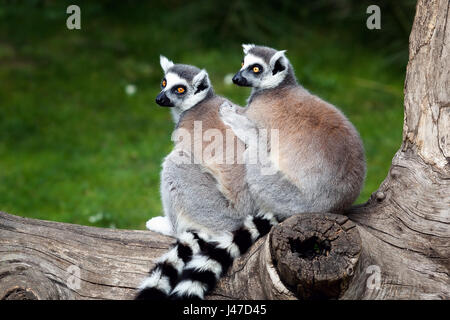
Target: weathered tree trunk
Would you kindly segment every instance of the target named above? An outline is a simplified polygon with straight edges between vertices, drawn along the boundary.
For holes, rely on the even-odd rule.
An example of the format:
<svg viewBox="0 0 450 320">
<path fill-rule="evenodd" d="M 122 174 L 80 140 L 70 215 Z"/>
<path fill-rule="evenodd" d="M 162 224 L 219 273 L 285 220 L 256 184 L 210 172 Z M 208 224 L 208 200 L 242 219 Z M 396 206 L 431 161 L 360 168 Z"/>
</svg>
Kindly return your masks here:
<svg viewBox="0 0 450 320">
<path fill-rule="evenodd" d="M 410 55 L 405 84 L 405 117 L 402 146 L 393 159 L 388 176 L 366 204 L 349 209 L 348 216 L 321 213 L 294 216 L 273 229 L 268 236 L 258 241 L 247 254 L 236 261 L 227 276 L 223 278 L 209 298 L 218 299 L 310 299 L 322 298 L 355 299 L 450 299 L 450 115 L 450 25 L 448 0 L 419 0 L 415 19 L 410 38 Z M 0 299 L 128 299 L 133 297 L 135 289 L 152 265 L 152 261 L 168 249 L 173 240 L 147 231 L 112 230 L 22 218 L 0 213 Z"/>
<path fill-rule="evenodd" d="M 405 110 L 402 146 L 393 159 L 389 174 L 379 188 L 364 206 L 353 208 L 349 214 L 349 218 L 356 223 L 362 242 L 362 249 L 358 268 L 350 286 L 343 298 L 403 299 L 408 298 L 450 298 L 450 105 L 450 25 L 449 10 L 450 2 L 446 0 L 418 0 L 416 15 L 410 37 L 410 54 L 405 83 Z M 379 289 L 370 289 L 363 283 L 367 276 L 365 271 L 369 265 L 379 266 L 381 273 L 381 281 Z"/>
</svg>

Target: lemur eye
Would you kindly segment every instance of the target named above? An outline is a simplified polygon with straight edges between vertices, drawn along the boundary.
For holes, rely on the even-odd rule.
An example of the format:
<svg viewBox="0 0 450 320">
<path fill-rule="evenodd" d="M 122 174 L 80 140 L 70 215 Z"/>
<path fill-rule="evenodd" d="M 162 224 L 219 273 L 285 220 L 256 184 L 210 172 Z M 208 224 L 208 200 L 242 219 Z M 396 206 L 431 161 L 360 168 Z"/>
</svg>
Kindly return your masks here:
<svg viewBox="0 0 450 320">
<path fill-rule="evenodd" d="M 253 72 L 256 73 L 260 72 L 260 68 L 256 66 L 254 67 L 253 68 Z"/>
<path fill-rule="evenodd" d="M 241 63 L 241 67 L 243 67 L 244 66 L 244 62 L 242 61 Z"/>
<path fill-rule="evenodd" d="M 167 85 L 166 80 L 163 80 L 162 82 L 162 86 L 165 87 L 166 87 L 166 83 Z"/>
<path fill-rule="evenodd" d="M 178 93 L 184 93 L 185 91 L 186 90 L 182 87 L 178 87 L 177 90 Z"/>
</svg>

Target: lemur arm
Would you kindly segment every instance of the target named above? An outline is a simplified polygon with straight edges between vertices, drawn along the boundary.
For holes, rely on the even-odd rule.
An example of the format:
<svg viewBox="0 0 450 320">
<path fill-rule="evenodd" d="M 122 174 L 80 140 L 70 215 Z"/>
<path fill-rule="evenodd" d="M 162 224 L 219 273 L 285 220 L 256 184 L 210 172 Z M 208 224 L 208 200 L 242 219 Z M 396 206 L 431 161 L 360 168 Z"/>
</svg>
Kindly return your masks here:
<svg viewBox="0 0 450 320">
<path fill-rule="evenodd" d="M 273 137 L 263 136 L 261 130 L 258 130 L 255 124 L 243 114 L 239 114 L 235 106 L 228 103 L 221 104 L 219 112 L 223 122 L 231 128 L 239 139 L 246 143 L 247 147 L 244 155 L 247 170 L 246 179 L 252 194 L 256 197 L 255 202 L 259 204 L 260 210 L 264 210 L 273 213 L 279 217 L 286 217 L 295 214 L 299 209 L 306 210 L 304 202 L 305 196 L 294 183 L 292 183 L 282 171 L 278 167 L 276 156 L 276 152 L 277 146 L 271 144 Z M 271 136 L 275 132 L 270 132 Z"/>
<path fill-rule="evenodd" d="M 259 164 L 266 173 L 262 174 L 275 174 L 278 170 L 278 165 L 277 152 L 272 152 L 272 146 L 277 150 L 278 139 L 278 135 L 272 137 L 276 132 L 258 129 L 255 123 L 243 114 L 234 106 L 227 102 L 225 102 L 220 106 L 219 113 L 223 122 L 230 127 L 238 138 L 246 144 L 246 148 L 244 156 L 245 162 L 247 164 Z"/>
</svg>

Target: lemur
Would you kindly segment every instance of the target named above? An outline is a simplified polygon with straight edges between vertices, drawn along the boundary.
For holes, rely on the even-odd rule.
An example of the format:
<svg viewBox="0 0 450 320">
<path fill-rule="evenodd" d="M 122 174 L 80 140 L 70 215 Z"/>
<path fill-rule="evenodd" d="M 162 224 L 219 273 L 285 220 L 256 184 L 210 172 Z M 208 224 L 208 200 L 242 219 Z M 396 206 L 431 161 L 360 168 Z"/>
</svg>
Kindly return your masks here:
<svg viewBox="0 0 450 320">
<path fill-rule="evenodd" d="M 251 145 L 259 142 L 247 133 L 253 130 L 259 132 L 265 128 L 270 136 L 271 130 L 278 130 L 278 144 L 276 150 L 270 149 L 270 141 L 265 142 L 269 145 L 270 152 L 268 157 L 274 169 L 273 174 L 261 174 L 261 161 L 247 163 L 246 180 L 255 202 L 263 211 L 270 212 L 280 218 L 285 218 L 294 214 L 313 212 L 328 212 L 341 213 L 355 201 L 359 194 L 364 182 L 366 169 L 363 145 L 358 132 L 344 114 L 334 106 L 309 92 L 297 82 L 293 69 L 284 52 L 267 47 L 252 45 L 243 45 L 244 57 L 241 67 L 232 80 L 237 86 L 253 87 L 246 108 L 236 109 L 233 105 L 222 106 L 220 112 L 222 120 L 229 125 L 240 139 Z"/>
<path fill-rule="evenodd" d="M 220 106 L 229 101 L 215 94 L 206 71 L 190 65 L 175 64 L 161 55 L 160 63 L 165 75 L 161 83 L 161 91 L 155 100 L 158 105 L 171 108 L 176 128 L 173 137 L 181 135 L 182 139 L 175 139 L 173 151 L 164 159 L 162 166 L 160 191 L 165 216 L 152 219 L 146 224 L 150 230 L 176 236 L 177 242 L 167 253 L 157 260 L 156 265 L 139 288 L 136 299 L 202 299 L 215 285 L 218 280 L 227 270 L 235 258 L 247 251 L 254 241 L 268 233 L 272 226 L 279 222 L 269 213 L 257 213 L 245 179 L 245 164 L 240 158 L 244 145 L 220 119 L 218 111 Z M 219 146 L 224 155 L 222 159 L 204 153 L 199 155 L 196 148 L 207 149 L 208 141 L 213 135 L 216 140 L 220 136 L 231 139 L 231 148 L 228 140 Z M 200 135 L 196 134 L 195 130 L 200 130 Z"/>
</svg>

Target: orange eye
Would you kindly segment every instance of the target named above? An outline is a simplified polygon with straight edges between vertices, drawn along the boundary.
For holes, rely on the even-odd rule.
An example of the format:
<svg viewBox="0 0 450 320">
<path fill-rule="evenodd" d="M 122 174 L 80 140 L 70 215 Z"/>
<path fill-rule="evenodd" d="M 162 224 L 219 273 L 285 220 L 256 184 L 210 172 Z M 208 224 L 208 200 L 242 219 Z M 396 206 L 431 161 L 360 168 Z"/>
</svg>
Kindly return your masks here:
<svg viewBox="0 0 450 320">
<path fill-rule="evenodd" d="M 182 93 L 186 90 L 184 88 L 180 87 L 178 87 L 177 90 L 178 93 Z"/>
<path fill-rule="evenodd" d="M 166 80 L 163 80 L 162 85 L 164 88 L 166 85 Z"/>
<path fill-rule="evenodd" d="M 257 66 L 253 67 L 253 71 L 254 73 L 258 73 L 260 71 L 259 67 L 255 67 Z"/>
<path fill-rule="evenodd" d="M 244 62 L 241 62 L 241 67 L 245 66 L 244 65 Z"/>
</svg>

